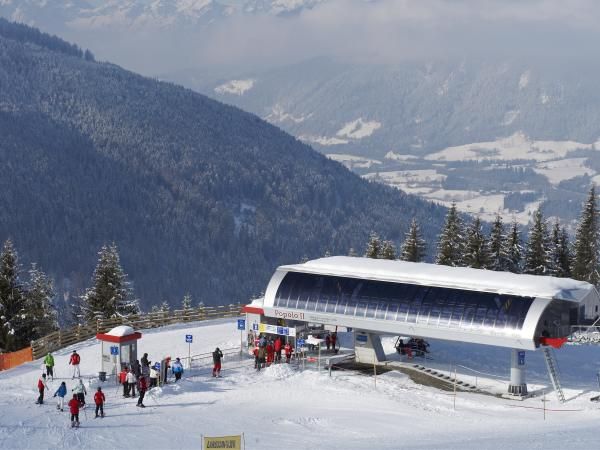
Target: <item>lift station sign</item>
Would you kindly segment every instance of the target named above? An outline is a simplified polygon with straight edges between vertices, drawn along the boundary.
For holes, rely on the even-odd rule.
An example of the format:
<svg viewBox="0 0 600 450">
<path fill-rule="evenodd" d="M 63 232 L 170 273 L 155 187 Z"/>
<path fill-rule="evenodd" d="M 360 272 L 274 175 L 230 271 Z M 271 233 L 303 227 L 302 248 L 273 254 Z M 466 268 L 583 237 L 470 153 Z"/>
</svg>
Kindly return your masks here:
<svg viewBox="0 0 600 450">
<path fill-rule="evenodd" d="M 296 337 L 296 329 L 292 327 L 285 327 L 267 324 L 261 323 L 260 322 L 258 330 L 261 333 L 266 333 L 287 336 Z"/>
</svg>

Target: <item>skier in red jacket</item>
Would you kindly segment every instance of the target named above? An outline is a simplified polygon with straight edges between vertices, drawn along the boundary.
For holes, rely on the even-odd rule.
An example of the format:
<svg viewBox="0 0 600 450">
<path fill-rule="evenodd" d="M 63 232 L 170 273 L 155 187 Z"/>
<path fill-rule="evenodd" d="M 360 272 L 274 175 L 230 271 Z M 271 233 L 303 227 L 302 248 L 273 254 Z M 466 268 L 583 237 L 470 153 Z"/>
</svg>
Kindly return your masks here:
<svg viewBox="0 0 600 450">
<path fill-rule="evenodd" d="M 144 406 L 143 401 L 148 385 L 146 379 L 143 375 L 139 380 L 139 386 L 138 384 L 139 392 L 139 396 L 138 401 L 136 406 L 140 407 L 145 408 L 145 404 Z"/>
<path fill-rule="evenodd" d="M 282 342 L 280 337 L 279 336 L 275 339 L 274 344 L 274 349 L 276 356 L 275 360 L 279 363 L 281 362 Z"/>
<path fill-rule="evenodd" d="M 289 342 L 285 345 L 284 349 L 286 358 L 286 363 L 290 363 L 291 358 L 293 350 L 293 348 Z"/>
<path fill-rule="evenodd" d="M 46 374 L 42 374 L 41 378 L 38 381 L 37 388 L 38 386 L 39 396 L 37 400 L 36 403 L 37 404 L 43 405 L 44 393 L 45 389 L 47 389 L 46 380 Z"/>
<path fill-rule="evenodd" d="M 98 413 L 100 410 L 100 415 L 103 419 L 104 416 L 103 407 L 105 400 L 105 396 L 101 389 L 101 387 L 98 387 L 96 392 L 94 396 L 94 400 L 96 407 L 95 411 L 95 415 L 96 419 L 99 416 Z"/>
<path fill-rule="evenodd" d="M 80 371 L 79 367 L 80 361 L 80 357 L 78 353 L 74 350 L 73 349 L 73 353 L 72 353 L 68 364 L 73 366 L 73 374 L 72 378 L 73 380 L 76 376 L 80 379 Z"/>
<path fill-rule="evenodd" d="M 71 417 L 71 427 L 79 427 L 79 401 L 76 395 L 74 394 L 72 399 L 69 401 L 68 405 L 70 409 Z"/>
<path fill-rule="evenodd" d="M 268 366 L 273 362 L 274 358 L 274 354 L 275 352 L 273 343 L 270 341 L 269 341 L 266 347 L 267 359 L 267 366 Z"/>
</svg>

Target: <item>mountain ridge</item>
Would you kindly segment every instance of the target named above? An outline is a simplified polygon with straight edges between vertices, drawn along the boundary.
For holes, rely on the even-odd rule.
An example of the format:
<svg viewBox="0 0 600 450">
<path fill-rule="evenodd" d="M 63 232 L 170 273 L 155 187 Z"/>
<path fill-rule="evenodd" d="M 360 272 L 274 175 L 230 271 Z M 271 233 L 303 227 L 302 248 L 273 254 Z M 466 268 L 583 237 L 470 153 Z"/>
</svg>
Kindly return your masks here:
<svg viewBox="0 0 600 450">
<path fill-rule="evenodd" d="M 146 78 L 108 63 L 99 63 L 0 36 L 0 132 L 4 138 L 0 146 L 0 161 L 9 169 L 0 181 L 4 209 L 0 213 L 0 238 L 12 237 L 21 254 L 36 261 L 55 278 L 61 298 L 74 298 L 88 285 L 98 249 L 107 241 L 118 244 L 124 269 L 130 275 L 144 308 L 168 299 L 174 307 L 187 291 L 197 301 L 212 304 L 246 301 L 250 295 L 259 293 L 277 265 L 330 253 L 346 253 L 351 246 L 361 252 L 371 229 L 399 243 L 412 217 L 416 216 L 431 243 L 443 219 L 445 210 L 389 188 L 366 181 L 260 118 L 173 84 Z"/>
</svg>

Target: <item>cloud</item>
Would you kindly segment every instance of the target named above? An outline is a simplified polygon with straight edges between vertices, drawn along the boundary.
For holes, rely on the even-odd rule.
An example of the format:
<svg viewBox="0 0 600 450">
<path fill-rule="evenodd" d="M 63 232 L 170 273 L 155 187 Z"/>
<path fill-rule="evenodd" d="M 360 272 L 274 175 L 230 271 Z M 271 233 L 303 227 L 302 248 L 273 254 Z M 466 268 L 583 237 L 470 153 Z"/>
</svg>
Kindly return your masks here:
<svg viewBox="0 0 600 450">
<path fill-rule="evenodd" d="M 499 55 L 552 58 L 558 59 L 595 55 L 600 32 L 600 2 L 588 0 L 483 0 L 479 1 L 457 0 L 326 0 L 312 8 L 303 10 L 299 14 L 280 16 L 269 14 L 235 15 L 193 25 L 174 26 L 139 25 L 116 29 L 97 28 L 89 32 L 71 28 L 70 35 L 84 38 L 83 43 L 104 57 L 146 73 L 163 73 L 168 70 L 200 66 L 223 66 L 260 67 L 290 63 L 317 56 L 328 56 L 351 61 L 396 62 L 408 59 L 432 59 L 475 55 L 493 58 Z"/>
</svg>

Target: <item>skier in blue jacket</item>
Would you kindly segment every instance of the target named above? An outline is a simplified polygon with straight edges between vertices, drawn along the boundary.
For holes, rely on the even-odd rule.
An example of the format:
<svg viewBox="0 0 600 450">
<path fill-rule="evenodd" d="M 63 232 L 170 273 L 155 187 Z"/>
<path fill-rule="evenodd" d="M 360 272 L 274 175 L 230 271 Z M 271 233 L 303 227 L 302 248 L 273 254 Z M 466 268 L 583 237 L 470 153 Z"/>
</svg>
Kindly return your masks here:
<svg viewBox="0 0 600 450">
<path fill-rule="evenodd" d="M 63 411 L 64 405 L 64 398 L 67 393 L 67 389 L 65 381 L 64 383 L 63 381 L 55 393 L 53 397 L 57 397 L 58 395 L 57 408 L 61 411 Z"/>
<path fill-rule="evenodd" d="M 176 358 L 176 360 L 172 365 L 172 372 L 175 376 L 175 381 L 176 381 L 180 380 L 182 375 L 184 371 L 183 366 L 180 361 L 180 358 Z"/>
</svg>

